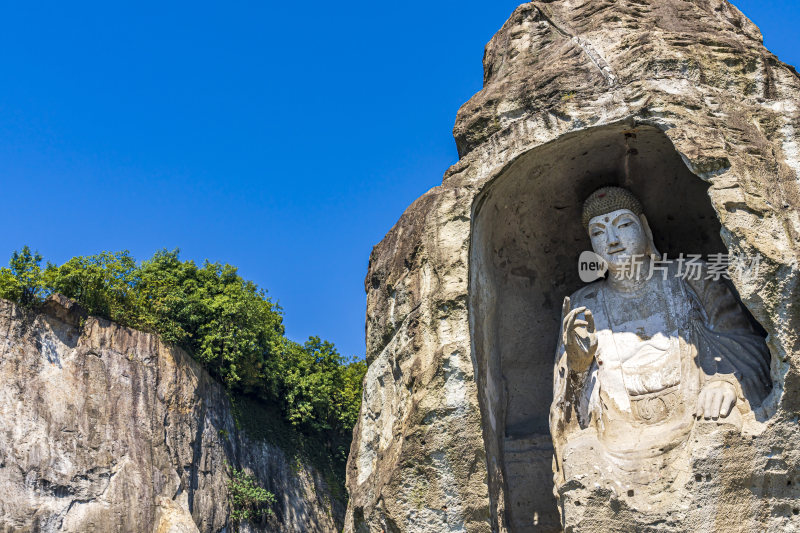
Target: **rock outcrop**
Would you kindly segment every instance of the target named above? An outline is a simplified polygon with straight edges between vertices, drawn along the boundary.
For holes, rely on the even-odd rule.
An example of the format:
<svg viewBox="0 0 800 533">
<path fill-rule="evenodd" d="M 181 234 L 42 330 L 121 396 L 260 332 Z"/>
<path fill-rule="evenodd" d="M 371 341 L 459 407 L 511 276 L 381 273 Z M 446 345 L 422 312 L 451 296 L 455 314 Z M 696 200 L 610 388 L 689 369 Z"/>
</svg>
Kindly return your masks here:
<svg viewBox="0 0 800 533">
<path fill-rule="evenodd" d="M 143 532 L 166 533 L 231 531 L 228 466 L 243 469 L 277 497 L 273 515 L 264 524 L 244 524 L 241 530 L 330 532 L 340 530 L 344 504 L 331 495 L 331 489 L 316 469 L 278 447 L 238 430 L 225 389 L 183 351 L 160 341 L 157 336 L 122 327 L 109 321 L 86 316 L 76 304 L 54 294 L 38 315 L 0 299 L 0 532 Z"/>
<path fill-rule="evenodd" d="M 798 496 L 800 388 L 800 322 L 798 258 L 800 247 L 800 75 L 764 48 L 759 29 L 726 0 L 541 0 L 521 5 L 485 49 L 484 88 L 459 110 L 454 132 L 461 160 L 446 172 L 443 183 L 414 202 L 371 255 L 367 280 L 367 372 L 362 409 L 348 464 L 349 505 L 345 525 L 346 532 L 513 531 L 774 531 L 800 528 Z M 664 495 L 665 505 L 651 512 L 630 506 L 625 496 L 575 479 L 553 494 L 551 441 L 547 420 L 552 394 L 553 367 L 562 298 L 582 286 L 577 273 L 577 255 L 591 247 L 579 221 L 581 201 L 593 190 L 605 184 L 624 184 L 643 201 L 662 252 L 743 254 L 761 258 L 757 276 L 746 278 L 732 271 L 732 282 L 741 300 L 765 333 L 770 353 L 772 389 L 747 433 L 718 424 L 704 426 L 703 445 L 691 452 L 689 482 Z"/>
</svg>

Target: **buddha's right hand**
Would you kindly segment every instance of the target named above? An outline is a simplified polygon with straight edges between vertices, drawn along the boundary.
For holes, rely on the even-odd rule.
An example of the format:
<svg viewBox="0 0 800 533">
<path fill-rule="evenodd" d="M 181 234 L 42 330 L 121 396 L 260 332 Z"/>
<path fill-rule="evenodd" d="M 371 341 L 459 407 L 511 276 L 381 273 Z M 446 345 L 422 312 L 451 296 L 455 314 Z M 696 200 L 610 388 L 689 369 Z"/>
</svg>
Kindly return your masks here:
<svg viewBox="0 0 800 533">
<path fill-rule="evenodd" d="M 571 371 L 580 373 L 588 370 L 597 351 L 598 344 L 593 315 L 586 307 L 571 309 L 570 297 L 565 297 L 562 309 L 562 339 L 567 355 L 567 363 Z M 583 313 L 583 319 L 578 317 Z"/>
</svg>

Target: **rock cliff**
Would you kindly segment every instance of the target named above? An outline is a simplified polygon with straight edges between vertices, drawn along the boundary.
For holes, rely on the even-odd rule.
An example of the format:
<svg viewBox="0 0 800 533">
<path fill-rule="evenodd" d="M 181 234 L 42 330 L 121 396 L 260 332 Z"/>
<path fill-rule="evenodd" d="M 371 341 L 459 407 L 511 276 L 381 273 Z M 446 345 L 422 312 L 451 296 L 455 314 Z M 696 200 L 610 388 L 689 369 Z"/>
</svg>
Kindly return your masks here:
<svg viewBox="0 0 800 533">
<path fill-rule="evenodd" d="M 25 310 L 0 299 L 0 532 L 148 532 L 167 533 L 231 531 L 227 465 L 247 471 L 263 486 L 277 496 L 274 513 L 265 523 L 246 525 L 241 530 L 330 532 L 339 530 L 344 507 L 322 475 L 306 461 L 237 428 L 226 390 L 182 350 L 161 342 L 157 337 L 83 314 L 76 305 L 56 295 L 46 302 L 41 314 Z"/>
<path fill-rule="evenodd" d="M 726 0 L 542 0 L 521 5 L 485 48 L 483 89 L 459 110 L 454 132 L 461 160 L 445 173 L 443 183 L 414 202 L 372 253 L 367 276 L 367 372 L 362 409 L 348 464 L 349 505 L 344 530 L 361 532 L 498 531 L 774 531 L 800 528 L 797 479 L 800 405 L 800 271 L 800 76 L 763 47 L 760 30 Z M 732 273 L 732 282 L 742 302 L 763 329 L 771 355 L 772 390 L 749 433 L 708 425 L 691 464 L 690 483 L 665 496 L 663 507 L 650 513 L 630 506 L 624 494 L 612 494 L 590 484 L 568 483 L 553 497 L 551 440 L 547 420 L 552 394 L 553 365 L 562 298 L 582 286 L 577 274 L 577 255 L 591 246 L 579 221 L 581 201 L 598 187 L 612 183 L 627 186 L 642 199 L 661 252 L 744 254 L 761 259 L 755 278 Z"/>
</svg>

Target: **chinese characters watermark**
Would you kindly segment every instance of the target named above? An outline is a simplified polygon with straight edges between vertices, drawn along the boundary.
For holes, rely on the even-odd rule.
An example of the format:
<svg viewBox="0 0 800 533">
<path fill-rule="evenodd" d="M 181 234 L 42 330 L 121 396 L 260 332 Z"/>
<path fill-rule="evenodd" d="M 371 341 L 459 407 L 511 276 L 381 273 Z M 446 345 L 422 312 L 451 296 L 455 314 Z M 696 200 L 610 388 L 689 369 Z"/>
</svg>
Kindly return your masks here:
<svg viewBox="0 0 800 533">
<path fill-rule="evenodd" d="M 670 276 L 690 280 L 712 280 L 729 279 L 733 276 L 746 281 L 757 278 L 761 259 L 760 255 L 730 254 L 715 253 L 707 255 L 704 261 L 702 254 L 681 254 L 679 256 L 671 258 L 666 254 L 659 256 L 633 255 L 621 264 L 618 276 L 630 279 L 651 279 L 658 276 L 665 280 Z M 604 277 L 609 265 L 602 257 L 593 252 L 585 251 L 579 257 L 579 275 L 581 280 L 588 283 Z"/>
</svg>

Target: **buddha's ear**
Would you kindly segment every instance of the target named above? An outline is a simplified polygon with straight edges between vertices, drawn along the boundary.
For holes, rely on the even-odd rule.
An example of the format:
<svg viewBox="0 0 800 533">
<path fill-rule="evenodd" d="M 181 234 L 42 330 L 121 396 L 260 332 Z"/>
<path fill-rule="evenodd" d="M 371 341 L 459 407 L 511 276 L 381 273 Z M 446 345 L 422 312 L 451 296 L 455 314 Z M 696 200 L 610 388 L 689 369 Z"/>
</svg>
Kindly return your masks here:
<svg viewBox="0 0 800 533">
<path fill-rule="evenodd" d="M 656 247 L 654 243 L 653 234 L 646 217 L 644 213 L 639 216 L 643 229 L 648 242 L 646 254 L 660 258 L 661 256 Z"/>
</svg>

